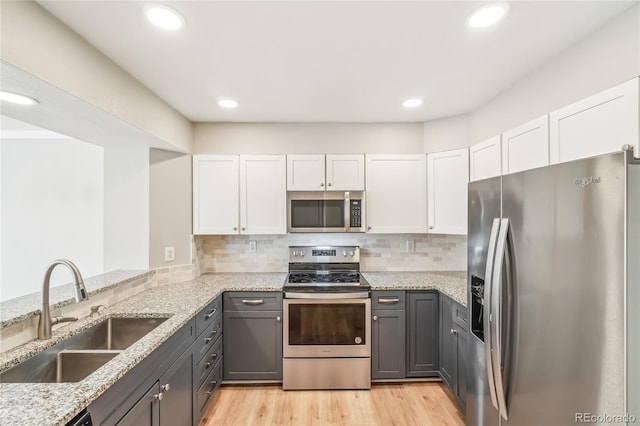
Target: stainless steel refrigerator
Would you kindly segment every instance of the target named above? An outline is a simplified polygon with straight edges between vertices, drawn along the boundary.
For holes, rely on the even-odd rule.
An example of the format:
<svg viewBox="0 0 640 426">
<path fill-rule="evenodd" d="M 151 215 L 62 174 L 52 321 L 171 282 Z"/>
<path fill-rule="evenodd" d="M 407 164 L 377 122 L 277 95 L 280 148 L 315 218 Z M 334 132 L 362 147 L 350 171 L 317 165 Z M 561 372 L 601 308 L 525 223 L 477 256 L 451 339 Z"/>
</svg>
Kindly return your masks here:
<svg viewBox="0 0 640 426">
<path fill-rule="evenodd" d="M 468 283 L 469 287 L 470 343 L 466 425 L 556 426 L 581 424 L 640 424 L 640 162 L 633 159 L 631 150 L 565 163 L 469 183 Z"/>
</svg>

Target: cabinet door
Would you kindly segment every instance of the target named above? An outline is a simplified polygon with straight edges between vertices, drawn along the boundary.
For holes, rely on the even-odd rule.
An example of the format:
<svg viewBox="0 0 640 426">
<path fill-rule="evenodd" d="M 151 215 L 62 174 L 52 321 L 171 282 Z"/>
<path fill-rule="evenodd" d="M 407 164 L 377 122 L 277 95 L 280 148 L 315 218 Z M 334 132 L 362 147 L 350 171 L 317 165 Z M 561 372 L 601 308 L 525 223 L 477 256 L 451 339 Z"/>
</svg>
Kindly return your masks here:
<svg viewBox="0 0 640 426">
<path fill-rule="evenodd" d="M 456 382 L 455 393 L 457 401 L 463 406 L 466 406 L 467 385 L 468 377 L 467 366 L 468 362 L 467 357 L 468 357 L 467 348 L 468 332 L 457 324 L 453 324 L 453 329 L 455 333 L 456 343 L 456 362 L 457 360 L 456 369 Z"/>
<path fill-rule="evenodd" d="M 174 364 L 160 377 L 159 382 L 163 398 L 160 402 L 160 424 L 163 426 L 191 426 L 193 423 L 193 373 L 194 359 L 192 346 L 176 360 Z"/>
<path fill-rule="evenodd" d="M 405 320 L 406 314 L 404 310 L 376 310 L 372 312 L 372 351 L 371 355 L 372 369 L 372 379 L 392 379 L 405 377 Z"/>
<path fill-rule="evenodd" d="M 433 292 L 407 292 L 408 303 L 407 316 L 408 320 L 407 347 L 407 377 L 432 377 L 438 375 L 439 363 L 438 359 L 439 355 L 438 344 L 439 336 L 438 319 L 438 294 Z"/>
<path fill-rule="evenodd" d="M 223 368 L 224 372 L 224 380 L 282 380 L 282 311 L 232 311 L 223 313 L 223 346 L 225 355 Z"/>
<path fill-rule="evenodd" d="M 470 165 L 470 181 L 480 180 L 501 175 L 501 140 L 500 136 L 496 136 L 485 141 L 469 147 Z"/>
<path fill-rule="evenodd" d="M 454 393 L 455 391 L 457 378 L 456 371 L 457 366 L 456 345 L 456 337 L 454 333 L 454 328 L 452 307 L 452 303 L 450 299 L 446 297 L 440 296 L 440 342 L 439 352 L 440 356 L 439 360 L 440 374 L 443 380 Z"/>
<path fill-rule="evenodd" d="M 156 382 L 142 398 L 117 422 L 117 426 L 159 426 L 159 400 L 158 400 L 160 392 L 158 383 Z"/>
<path fill-rule="evenodd" d="M 286 163 L 284 155 L 241 155 L 240 160 L 240 226 L 242 234 L 286 234 Z"/>
<path fill-rule="evenodd" d="M 639 132 L 638 123 L 639 112 L 638 87 L 638 77 L 619 85 L 561 109 L 550 114 L 550 160 L 552 164 L 619 151 L 624 144 L 634 145 L 637 154 Z"/>
<path fill-rule="evenodd" d="M 326 183 L 328 191 L 363 191 L 365 188 L 365 166 L 364 155 L 326 155 Z"/>
<path fill-rule="evenodd" d="M 287 155 L 287 190 L 292 191 L 320 191 L 325 189 L 325 155 Z"/>
<path fill-rule="evenodd" d="M 502 134 L 502 174 L 508 174 L 545 166 L 549 164 L 549 119 L 548 114 L 538 118 Z"/>
<path fill-rule="evenodd" d="M 230 155 L 222 155 L 218 156 L 193 156 L 193 234 L 237 234 L 239 221 L 238 202 L 239 177 L 238 172 L 238 156 Z"/>
<path fill-rule="evenodd" d="M 462 149 L 431 154 L 427 155 L 427 166 L 428 176 L 427 180 L 428 192 L 428 228 L 430 233 L 453 234 L 465 235 L 467 231 L 467 216 L 469 169 L 469 152 L 466 148 Z"/>
<path fill-rule="evenodd" d="M 366 155 L 366 186 L 367 190 L 366 201 L 366 220 L 368 232 L 375 233 L 427 233 L 427 199 L 426 176 L 426 156 L 422 154 L 416 155 Z"/>
</svg>

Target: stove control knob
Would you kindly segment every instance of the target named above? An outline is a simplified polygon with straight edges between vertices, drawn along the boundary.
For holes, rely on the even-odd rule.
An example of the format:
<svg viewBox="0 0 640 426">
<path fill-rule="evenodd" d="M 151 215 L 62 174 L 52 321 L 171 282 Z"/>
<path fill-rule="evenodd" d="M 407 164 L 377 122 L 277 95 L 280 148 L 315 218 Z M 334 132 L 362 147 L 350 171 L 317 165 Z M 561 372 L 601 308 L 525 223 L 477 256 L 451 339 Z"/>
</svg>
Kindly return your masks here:
<svg viewBox="0 0 640 426">
<path fill-rule="evenodd" d="M 350 257 L 354 257 L 354 251 L 350 251 L 349 254 Z"/>
<path fill-rule="evenodd" d="M 347 256 L 347 252 L 345 251 L 343 251 L 343 257 L 346 257 Z"/>
<path fill-rule="evenodd" d="M 305 256 L 305 252 L 303 251 L 301 251 L 300 254 L 300 256 L 304 257 Z"/>
<path fill-rule="evenodd" d="M 298 254 L 297 250 L 294 250 L 292 254 L 293 254 L 294 257 L 298 256 Z"/>
</svg>

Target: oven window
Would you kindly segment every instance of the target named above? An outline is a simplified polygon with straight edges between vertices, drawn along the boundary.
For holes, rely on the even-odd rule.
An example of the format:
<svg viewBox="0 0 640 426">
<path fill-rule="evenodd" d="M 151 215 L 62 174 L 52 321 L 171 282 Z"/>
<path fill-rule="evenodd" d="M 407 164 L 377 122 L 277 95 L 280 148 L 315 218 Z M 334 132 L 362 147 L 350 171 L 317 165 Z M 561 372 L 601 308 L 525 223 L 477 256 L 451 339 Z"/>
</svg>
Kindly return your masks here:
<svg viewBox="0 0 640 426">
<path fill-rule="evenodd" d="M 360 303 L 356 304 L 326 304 L 289 304 L 289 345 L 365 345 L 365 305 Z"/>
<path fill-rule="evenodd" d="M 291 228 L 323 228 L 322 205 L 322 201 L 316 200 L 291 200 Z"/>
</svg>

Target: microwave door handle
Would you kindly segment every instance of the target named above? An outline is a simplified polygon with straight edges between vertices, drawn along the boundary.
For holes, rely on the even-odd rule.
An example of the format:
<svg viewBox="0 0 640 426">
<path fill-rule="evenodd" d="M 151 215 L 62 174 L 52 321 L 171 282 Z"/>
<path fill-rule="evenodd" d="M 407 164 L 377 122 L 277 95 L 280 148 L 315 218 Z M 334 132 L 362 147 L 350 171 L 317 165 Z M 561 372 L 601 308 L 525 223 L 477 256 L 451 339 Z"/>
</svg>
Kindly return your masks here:
<svg viewBox="0 0 640 426">
<path fill-rule="evenodd" d="M 350 232 L 351 228 L 351 213 L 350 192 L 345 192 L 344 197 L 344 228 L 345 232 Z"/>
</svg>

